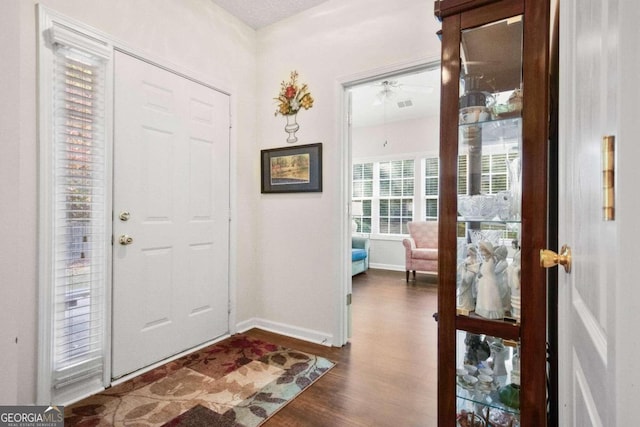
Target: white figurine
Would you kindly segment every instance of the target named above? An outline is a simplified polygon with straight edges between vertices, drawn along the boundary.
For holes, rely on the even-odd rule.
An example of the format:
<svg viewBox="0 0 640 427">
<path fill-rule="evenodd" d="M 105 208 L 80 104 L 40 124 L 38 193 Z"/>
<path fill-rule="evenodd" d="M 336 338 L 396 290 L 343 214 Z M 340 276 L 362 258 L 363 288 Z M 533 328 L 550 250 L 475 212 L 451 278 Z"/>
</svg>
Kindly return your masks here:
<svg viewBox="0 0 640 427">
<path fill-rule="evenodd" d="M 516 320 L 520 320 L 521 310 L 521 268 L 520 252 L 518 249 L 513 256 L 513 261 L 508 269 L 508 281 L 510 289 L 511 309 L 511 314 Z"/>
<path fill-rule="evenodd" d="M 495 261 L 494 252 L 492 244 L 486 241 L 481 241 L 478 246 L 483 259 L 478 278 L 478 291 L 475 312 L 481 316 L 490 319 L 502 319 L 504 316 L 504 310 L 495 273 Z"/>
<path fill-rule="evenodd" d="M 512 219 L 520 219 L 521 213 L 521 161 L 519 156 L 508 163 L 509 177 L 509 191 L 511 194 L 511 208 L 510 215 Z"/>
<path fill-rule="evenodd" d="M 463 262 L 458 266 L 459 278 L 459 283 L 457 291 L 457 307 L 463 309 L 471 311 L 474 309 L 475 305 L 473 293 L 473 286 L 479 270 L 479 263 L 477 250 L 475 246 L 471 244 L 467 246 L 467 256 Z"/>
<path fill-rule="evenodd" d="M 509 265 L 507 260 L 508 250 L 506 246 L 500 245 L 494 251 L 496 262 L 495 273 L 503 308 L 505 312 L 510 310 L 511 304 L 511 300 L 510 289 L 507 274 L 507 270 Z"/>
</svg>

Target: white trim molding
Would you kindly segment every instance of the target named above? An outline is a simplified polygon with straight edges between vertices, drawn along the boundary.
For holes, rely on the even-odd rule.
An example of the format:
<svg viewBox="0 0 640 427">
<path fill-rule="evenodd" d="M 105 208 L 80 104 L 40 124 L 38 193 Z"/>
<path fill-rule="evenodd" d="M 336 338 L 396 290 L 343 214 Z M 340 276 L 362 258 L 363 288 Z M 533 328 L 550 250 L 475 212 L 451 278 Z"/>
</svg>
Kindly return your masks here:
<svg viewBox="0 0 640 427">
<path fill-rule="evenodd" d="M 236 330 L 240 333 L 245 332 L 251 329 L 256 328 L 264 330 L 293 338 L 300 339 L 306 341 L 331 347 L 334 346 L 333 339 L 333 335 L 313 330 L 290 325 L 259 318 L 252 318 L 236 324 Z"/>
<path fill-rule="evenodd" d="M 373 269 L 380 269 L 384 270 L 395 271 L 404 272 L 405 270 L 405 266 L 403 265 L 386 264 L 378 263 L 371 263 L 370 262 L 369 267 Z"/>
</svg>

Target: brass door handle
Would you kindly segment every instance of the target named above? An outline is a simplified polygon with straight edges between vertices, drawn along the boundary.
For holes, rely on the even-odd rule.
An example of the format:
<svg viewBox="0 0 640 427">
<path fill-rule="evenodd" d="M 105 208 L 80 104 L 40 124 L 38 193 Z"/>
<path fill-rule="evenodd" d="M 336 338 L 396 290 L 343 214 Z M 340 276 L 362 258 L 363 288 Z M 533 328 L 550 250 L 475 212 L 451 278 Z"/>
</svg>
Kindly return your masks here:
<svg viewBox="0 0 640 427">
<path fill-rule="evenodd" d="M 562 265 L 567 273 L 571 273 L 571 248 L 566 244 L 562 246 L 560 254 L 557 254 L 553 251 L 545 249 L 540 250 L 540 266 L 545 268 L 549 268 L 558 265 Z"/>
<path fill-rule="evenodd" d="M 133 243 L 133 239 L 131 236 L 125 235 L 121 235 L 119 239 L 119 243 L 122 245 L 129 245 Z"/>
</svg>

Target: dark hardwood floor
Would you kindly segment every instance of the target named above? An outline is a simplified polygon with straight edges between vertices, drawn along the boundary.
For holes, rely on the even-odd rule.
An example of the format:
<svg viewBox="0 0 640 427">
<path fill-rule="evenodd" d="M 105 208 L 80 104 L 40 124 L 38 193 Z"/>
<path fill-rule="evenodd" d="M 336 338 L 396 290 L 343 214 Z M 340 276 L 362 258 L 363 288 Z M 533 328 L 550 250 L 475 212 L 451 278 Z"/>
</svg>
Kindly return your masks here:
<svg viewBox="0 0 640 427">
<path fill-rule="evenodd" d="M 416 282 L 405 283 L 405 273 L 371 269 L 353 278 L 353 334 L 349 344 L 341 348 L 331 348 L 302 341 L 255 329 L 246 333 L 251 336 L 325 357 L 338 363 L 333 369 L 264 424 L 268 427 L 281 426 L 408 426 L 425 427 L 436 426 L 437 390 L 437 325 L 431 316 L 437 309 L 437 278 L 419 273 Z"/>
</svg>

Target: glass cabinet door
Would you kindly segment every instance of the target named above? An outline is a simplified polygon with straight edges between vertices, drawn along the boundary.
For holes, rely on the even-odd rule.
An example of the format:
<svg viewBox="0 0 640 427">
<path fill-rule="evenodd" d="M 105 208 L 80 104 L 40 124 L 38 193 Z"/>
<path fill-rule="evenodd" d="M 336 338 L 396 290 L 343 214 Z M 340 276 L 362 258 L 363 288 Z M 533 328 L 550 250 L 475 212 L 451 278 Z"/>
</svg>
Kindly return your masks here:
<svg viewBox="0 0 640 427">
<path fill-rule="evenodd" d="M 522 118 L 522 16 L 518 15 L 482 26 L 462 31 L 460 47 L 460 80 L 458 129 L 457 240 L 456 309 L 458 315 L 519 323 L 521 302 L 520 285 L 520 253 Z M 519 426 L 519 367 L 515 374 L 512 369 L 515 343 L 510 342 L 508 347 L 503 338 L 458 330 L 457 347 L 457 417 L 472 424 L 478 418 L 497 426 Z"/>
<path fill-rule="evenodd" d="M 458 258 L 457 297 L 456 305 L 459 314 L 467 315 L 474 314 L 487 319 L 510 319 L 518 321 L 520 304 L 519 264 L 521 202 L 522 94 L 522 16 L 518 16 L 462 32 L 460 51 L 461 61 L 459 108 L 457 211 L 458 215 Z"/>
<path fill-rule="evenodd" d="M 466 2 L 442 0 L 436 7 L 443 11 L 442 42 L 442 88 L 440 157 L 441 165 L 441 195 L 439 226 L 439 425 L 510 427 L 546 425 L 546 274 L 536 262 L 536 253 L 546 245 L 547 213 L 548 77 L 545 70 L 549 62 L 540 52 L 548 51 L 548 10 L 526 5 L 530 0 L 482 0 Z"/>
</svg>

